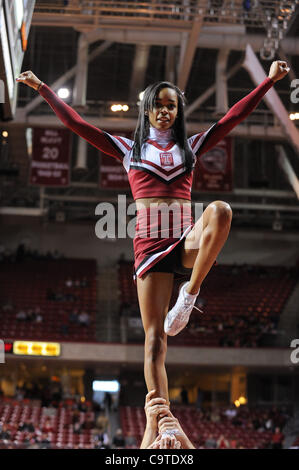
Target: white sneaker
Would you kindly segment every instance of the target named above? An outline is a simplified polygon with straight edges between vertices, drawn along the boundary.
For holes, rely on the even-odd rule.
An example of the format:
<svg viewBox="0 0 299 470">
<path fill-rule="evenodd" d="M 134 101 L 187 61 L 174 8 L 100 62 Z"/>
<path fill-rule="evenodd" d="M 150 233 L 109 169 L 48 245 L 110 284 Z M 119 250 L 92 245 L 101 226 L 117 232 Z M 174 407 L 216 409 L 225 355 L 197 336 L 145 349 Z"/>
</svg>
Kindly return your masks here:
<svg viewBox="0 0 299 470">
<path fill-rule="evenodd" d="M 174 336 L 178 334 L 188 323 L 190 315 L 193 309 L 194 308 L 203 313 L 198 307 L 194 306 L 197 296 L 197 295 L 190 299 L 186 297 L 185 289 L 188 281 L 180 286 L 179 294 L 176 303 L 172 309 L 168 313 L 165 319 L 164 324 L 164 332 L 170 336 Z"/>
</svg>

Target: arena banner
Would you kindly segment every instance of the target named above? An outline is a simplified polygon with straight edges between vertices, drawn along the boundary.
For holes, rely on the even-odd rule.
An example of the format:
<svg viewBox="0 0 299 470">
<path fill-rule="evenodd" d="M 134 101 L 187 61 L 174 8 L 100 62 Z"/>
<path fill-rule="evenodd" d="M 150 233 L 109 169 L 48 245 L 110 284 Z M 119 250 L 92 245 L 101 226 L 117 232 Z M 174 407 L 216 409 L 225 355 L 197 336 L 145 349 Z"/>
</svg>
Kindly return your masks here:
<svg viewBox="0 0 299 470">
<path fill-rule="evenodd" d="M 70 131 L 67 129 L 45 128 L 33 128 L 33 136 L 32 155 L 29 181 L 31 185 L 43 186 L 64 187 L 69 185 L 70 175 Z"/>
<path fill-rule="evenodd" d="M 193 180 L 193 190 L 214 192 L 212 191 L 232 191 L 233 187 L 232 168 L 232 147 L 233 141 L 231 137 L 226 137 L 217 144 L 217 145 L 200 157 L 196 165 Z"/>
<path fill-rule="evenodd" d="M 130 189 L 128 178 L 127 174 L 121 162 L 114 158 L 101 152 L 100 153 L 100 167 L 99 184 L 101 188 L 106 189 Z M 116 131 L 115 130 L 111 131 L 107 130 L 109 134 L 123 137 L 132 138 L 132 132 Z"/>
</svg>

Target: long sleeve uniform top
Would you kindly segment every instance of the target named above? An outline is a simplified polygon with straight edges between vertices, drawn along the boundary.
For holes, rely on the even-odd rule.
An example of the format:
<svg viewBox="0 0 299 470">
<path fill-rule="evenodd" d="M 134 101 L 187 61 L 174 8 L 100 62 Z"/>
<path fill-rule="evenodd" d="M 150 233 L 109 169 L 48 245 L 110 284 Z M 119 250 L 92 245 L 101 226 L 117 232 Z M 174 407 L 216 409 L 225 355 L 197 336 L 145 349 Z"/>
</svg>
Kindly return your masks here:
<svg viewBox="0 0 299 470">
<path fill-rule="evenodd" d="M 188 173 L 182 160 L 181 152 L 179 147 L 172 137 L 171 130 L 161 131 L 151 127 L 147 141 L 143 144 L 140 161 L 133 160 L 132 149 L 135 141 L 126 138 L 112 135 L 88 123 L 74 110 L 62 100 L 44 83 L 38 91 L 48 103 L 64 125 L 104 153 L 120 161 L 127 172 L 130 185 L 134 200 L 141 198 L 154 197 L 163 197 L 180 198 L 190 200 L 195 163 L 198 158 L 214 146 L 221 140 L 237 125 L 241 122 L 254 110 L 268 90 L 275 84 L 270 78 L 267 78 L 250 93 L 238 102 L 217 122 L 204 132 L 200 132 L 187 139 L 194 156 L 193 170 Z"/>
</svg>

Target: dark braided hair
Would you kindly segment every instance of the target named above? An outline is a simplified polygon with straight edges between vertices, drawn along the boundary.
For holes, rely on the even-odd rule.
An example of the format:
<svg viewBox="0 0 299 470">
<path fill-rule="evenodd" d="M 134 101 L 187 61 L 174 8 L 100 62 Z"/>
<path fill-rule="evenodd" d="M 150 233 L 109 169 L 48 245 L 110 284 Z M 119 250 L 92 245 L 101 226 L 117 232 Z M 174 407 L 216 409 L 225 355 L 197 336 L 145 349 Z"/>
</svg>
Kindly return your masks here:
<svg viewBox="0 0 299 470">
<path fill-rule="evenodd" d="M 178 114 L 172 129 L 173 138 L 181 150 L 182 159 L 188 173 L 192 171 L 193 163 L 194 159 L 193 154 L 188 144 L 185 122 L 184 111 L 185 99 L 181 90 L 172 83 L 165 81 L 161 81 L 148 86 L 145 90 L 140 106 L 139 115 L 134 135 L 133 158 L 136 161 L 141 161 L 141 156 L 142 146 L 149 136 L 150 126 L 149 117 L 145 113 L 149 111 L 152 111 L 155 106 L 157 97 L 161 89 L 166 88 L 170 88 L 176 91 L 178 102 Z"/>
</svg>

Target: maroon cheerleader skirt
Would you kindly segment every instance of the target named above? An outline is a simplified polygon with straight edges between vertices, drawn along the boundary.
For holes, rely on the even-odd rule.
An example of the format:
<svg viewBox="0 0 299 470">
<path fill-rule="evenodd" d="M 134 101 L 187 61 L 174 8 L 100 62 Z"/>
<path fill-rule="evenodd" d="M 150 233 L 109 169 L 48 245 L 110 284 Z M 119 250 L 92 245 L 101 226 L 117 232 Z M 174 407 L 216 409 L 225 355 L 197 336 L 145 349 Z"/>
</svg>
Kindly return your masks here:
<svg viewBox="0 0 299 470">
<path fill-rule="evenodd" d="M 192 230 L 194 223 L 191 210 L 191 206 L 188 204 L 168 206 L 164 203 L 156 207 L 144 208 L 137 211 L 137 220 L 134 241 L 133 241 L 135 260 L 134 267 L 134 280 L 138 277 L 142 278 L 145 274 L 151 270 L 155 265 L 172 252 L 177 246 L 188 234 Z"/>
</svg>

